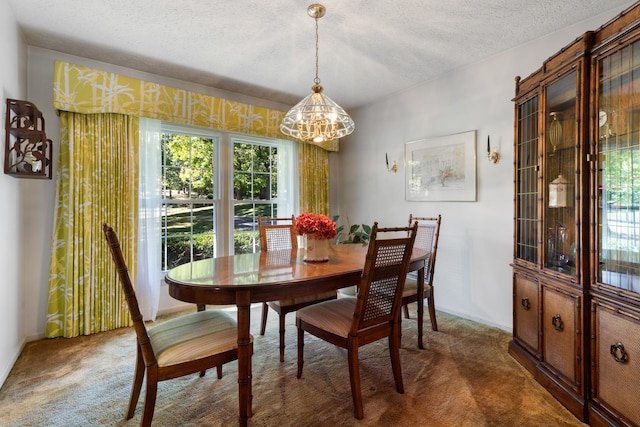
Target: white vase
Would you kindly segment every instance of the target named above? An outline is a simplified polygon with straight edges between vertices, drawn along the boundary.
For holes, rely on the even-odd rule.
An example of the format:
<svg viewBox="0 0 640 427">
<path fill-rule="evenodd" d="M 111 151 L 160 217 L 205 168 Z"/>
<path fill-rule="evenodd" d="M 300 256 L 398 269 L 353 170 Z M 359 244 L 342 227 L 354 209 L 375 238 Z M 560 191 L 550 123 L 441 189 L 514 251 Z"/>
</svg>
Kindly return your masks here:
<svg viewBox="0 0 640 427">
<path fill-rule="evenodd" d="M 304 261 L 309 262 L 327 262 L 329 258 L 328 259 L 329 239 L 318 239 L 316 235 L 305 234 L 305 254 Z"/>
</svg>

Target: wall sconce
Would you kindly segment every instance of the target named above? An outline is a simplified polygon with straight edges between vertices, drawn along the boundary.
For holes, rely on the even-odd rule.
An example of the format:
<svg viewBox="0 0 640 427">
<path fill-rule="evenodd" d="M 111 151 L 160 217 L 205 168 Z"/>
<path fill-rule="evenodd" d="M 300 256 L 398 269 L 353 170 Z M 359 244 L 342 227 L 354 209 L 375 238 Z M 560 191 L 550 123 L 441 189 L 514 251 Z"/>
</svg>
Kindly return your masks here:
<svg viewBox="0 0 640 427">
<path fill-rule="evenodd" d="M 389 164 L 388 155 L 389 154 L 385 153 L 386 163 L 386 167 L 388 172 L 391 172 L 396 173 L 398 169 L 396 162 L 394 160 L 391 166 Z"/>
<path fill-rule="evenodd" d="M 42 178 L 51 179 L 52 175 L 52 141 L 46 137 L 44 119 L 41 113 L 34 104 L 26 101 L 7 99 L 6 118 L 6 133 L 4 173 L 12 176 L 24 178 Z"/>
<path fill-rule="evenodd" d="M 488 136 L 487 139 L 487 156 L 488 160 L 495 164 L 499 162 L 501 157 L 499 152 L 497 146 L 494 146 L 493 152 L 491 149 L 490 144 L 490 136 Z"/>
</svg>

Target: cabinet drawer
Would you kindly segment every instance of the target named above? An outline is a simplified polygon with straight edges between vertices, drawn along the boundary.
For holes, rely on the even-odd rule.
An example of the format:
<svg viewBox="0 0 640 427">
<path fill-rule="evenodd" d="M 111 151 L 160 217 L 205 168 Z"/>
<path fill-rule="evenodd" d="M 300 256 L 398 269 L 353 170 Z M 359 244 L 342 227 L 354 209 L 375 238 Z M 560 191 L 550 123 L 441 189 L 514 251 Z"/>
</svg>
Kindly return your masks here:
<svg viewBox="0 0 640 427">
<path fill-rule="evenodd" d="M 533 354 L 539 356 L 539 293 L 537 281 L 531 279 L 515 272 L 514 277 L 514 299 L 513 303 L 514 317 L 514 336 L 519 343 Z"/>
<path fill-rule="evenodd" d="M 600 405 L 617 416 L 622 416 L 626 422 L 635 425 L 640 425 L 640 348 L 640 313 L 630 313 L 622 309 L 618 310 L 612 305 L 599 303 L 595 300 L 592 304 L 593 317 L 592 380 L 592 398 Z"/>
<path fill-rule="evenodd" d="M 542 359 L 546 367 L 557 375 L 573 388 L 577 392 L 581 395 L 582 379 L 581 366 L 582 368 L 581 319 L 580 309 L 581 303 L 581 295 L 566 291 L 554 286 L 542 285 Z"/>
</svg>

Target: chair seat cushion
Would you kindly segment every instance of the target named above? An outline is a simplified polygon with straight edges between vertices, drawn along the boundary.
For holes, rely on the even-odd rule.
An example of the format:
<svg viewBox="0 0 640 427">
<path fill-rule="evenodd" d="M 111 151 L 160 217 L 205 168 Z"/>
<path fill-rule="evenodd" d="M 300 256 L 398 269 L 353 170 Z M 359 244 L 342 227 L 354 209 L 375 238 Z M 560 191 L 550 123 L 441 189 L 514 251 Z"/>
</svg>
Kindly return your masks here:
<svg viewBox="0 0 640 427">
<path fill-rule="evenodd" d="M 291 306 L 304 303 L 311 302 L 318 300 L 324 300 L 334 298 L 336 298 L 336 291 L 330 291 L 321 293 L 295 298 L 280 300 L 271 302 L 284 307 Z"/>
<path fill-rule="evenodd" d="M 357 296 L 357 287 L 358 286 L 355 285 L 339 289 L 338 292 L 338 296 L 339 298 L 348 297 L 353 297 Z"/>
<path fill-rule="evenodd" d="M 152 347 L 156 355 L 159 366 L 168 366 L 202 358 L 210 355 L 223 353 L 237 348 L 237 324 L 234 318 L 225 312 L 218 310 L 207 310 L 186 315 L 165 321 L 148 329 L 148 333 Z"/>
<path fill-rule="evenodd" d="M 357 299 L 353 297 L 345 297 L 334 300 L 324 302 L 306 307 L 296 312 L 296 317 L 307 323 L 323 329 L 335 335 L 345 338 L 347 338 L 351 328 Z"/>
<path fill-rule="evenodd" d="M 403 298 L 413 295 L 417 295 L 417 280 L 407 277 L 403 291 L 403 295 L 402 293 Z M 424 293 L 427 294 L 431 291 L 431 286 L 425 283 L 424 288 Z"/>
</svg>

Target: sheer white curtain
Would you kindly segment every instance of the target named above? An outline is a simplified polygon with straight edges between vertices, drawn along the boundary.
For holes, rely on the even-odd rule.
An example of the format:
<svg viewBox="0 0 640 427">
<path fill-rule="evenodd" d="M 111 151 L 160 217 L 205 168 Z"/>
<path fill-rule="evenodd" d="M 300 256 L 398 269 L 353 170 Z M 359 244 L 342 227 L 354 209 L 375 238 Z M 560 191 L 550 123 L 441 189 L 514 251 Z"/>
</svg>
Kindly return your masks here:
<svg viewBox="0 0 640 427">
<path fill-rule="evenodd" d="M 278 217 L 285 217 L 298 214 L 299 206 L 299 190 L 298 167 L 297 163 L 298 159 L 298 143 L 293 141 L 283 140 L 278 140 Z"/>
<path fill-rule="evenodd" d="M 149 321 L 155 320 L 159 304 L 159 296 L 162 277 L 161 268 L 161 254 L 159 249 L 161 245 L 161 160 L 161 146 L 160 142 L 161 122 L 156 120 L 140 118 L 139 127 L 139 168 L 140 172 L 139 181 L 138 257 L 136 288 L 136 294 L 144 320 Z"/>
</svg>

